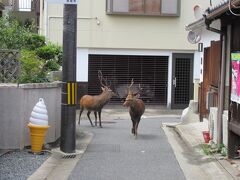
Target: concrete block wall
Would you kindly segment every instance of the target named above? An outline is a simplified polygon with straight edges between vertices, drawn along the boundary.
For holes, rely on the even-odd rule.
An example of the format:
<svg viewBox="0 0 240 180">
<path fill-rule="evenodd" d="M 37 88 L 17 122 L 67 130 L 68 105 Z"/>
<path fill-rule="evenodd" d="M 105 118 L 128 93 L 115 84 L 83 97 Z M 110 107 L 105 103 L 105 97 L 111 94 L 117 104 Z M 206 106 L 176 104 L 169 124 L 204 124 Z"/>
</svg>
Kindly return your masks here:
<svg viewBox="0 0 240 180">
<path fill-rule="evenodd" d="M 60 137 L 61 107 L 61 85 L 58 81 L 54 83 L 26 84 L 19 85 L 13 84 L 0 84 L 0 149 L 22 149 L 26 146 L 30 145 L 30 135 L 29 130 L 27 126 L 33 108 L 40 98 L 43 98 L 47 107 L 49 120 L 49 124 L 50 128 L 48 129 L 47 134 L 45 141 L 47 143 L 56 141 Z"/>
</svg>

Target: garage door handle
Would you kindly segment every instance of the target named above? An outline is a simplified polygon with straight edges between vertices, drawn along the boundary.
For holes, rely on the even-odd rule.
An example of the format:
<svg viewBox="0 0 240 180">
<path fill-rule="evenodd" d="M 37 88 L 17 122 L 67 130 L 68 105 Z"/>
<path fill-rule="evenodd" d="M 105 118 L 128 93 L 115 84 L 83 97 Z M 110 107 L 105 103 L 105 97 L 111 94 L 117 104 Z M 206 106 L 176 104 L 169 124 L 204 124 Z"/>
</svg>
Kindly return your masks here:
<svg viewBox="0 0 240 180">
<path fill-rule="evenodd" d="M 176 77 L 174 77 L 173 82 L 173 86 L 175 86 L 175 89 L 177 84 L 176 85 L 177 82 Z"/>
</svg>

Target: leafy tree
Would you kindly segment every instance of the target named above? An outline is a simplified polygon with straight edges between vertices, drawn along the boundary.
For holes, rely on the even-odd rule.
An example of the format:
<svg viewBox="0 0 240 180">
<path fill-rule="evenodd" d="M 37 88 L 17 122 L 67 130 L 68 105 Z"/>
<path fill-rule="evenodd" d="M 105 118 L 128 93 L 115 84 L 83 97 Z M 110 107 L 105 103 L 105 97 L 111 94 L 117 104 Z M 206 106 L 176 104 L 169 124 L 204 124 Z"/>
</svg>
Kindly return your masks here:
<svg viewBox="0 0 240 180">
<path fill-rule="evenodd" d="M 0 48 L 5 49 L 21 49 L 25 44 L 25 39 L 27 38 L 27 34 L 30 33 L 29 30 L 23 27 L 21 27 L 17 21 L 13 21 L 11 20 L 7 17 L 3 17 L 1 18 L 0 19 Z"/>
<path fill-rule="evenodd" d="M 24 49 L 28 49 L 33 50 L 37 48 L 41 47 L 45 45 L 45 37 L 34 33 L 32 33 L 32 26 L 23 26 L 16 20 L 8 16 L 5 16 L 0 18 L 0 48 L 3 49 L 18 49 L 16 50 Z"/>
<path fill-rule="evenodd" d="M 38 48 L 36 51 L 37 56 L 45 61 L 44 69 L 47 71 L 55 71 L 59 70 L 60 67 L 62 63 L 62 48 L 60 46 L 49 43 L 48 45 Z"/>
<path fill-rule="evenodd" d="M 34 50 L 38 48 L 44 47 L 46 45 L 45 42 L 45 37 L 43 36 L 37 35 L 39 34 L 30 33 L 27 38 L 26 41 L 25 48 L 30 50 Z"/>
<path fill-rule="evenodd" d="M 60 46 L 50 43 L 48 45 L 44 46 L 41 47 L 36 50 L 37 55 L 41 58 L 47 60 L 56 60 L 59 64 L 60 65 L 61 65 L 62 55 L 62 48 Z"/>
<path fill-rule="evenodd" d="M 21 73 L 19 81 L 21 83 L 36 83 L 45 82 L 47 81 L 46 77 L 46 73 L 43 69 L 44 64 L 42 60 L 36 56 L 36 55 L 35 51 L 23 50 L 21 52 L 21 57 L 20 61 L 21 65 Z"/>
<path fill-rule="evenodd" d="M 35 83 L 44 82 L 48 81 L 47 76 L 47 72 L 59 70 L 62 62 L 62 49 L 60 46 L 49 43 L 47 46 L 45 43 L 45 37 L 37 34 L 33 32 L 34 26 L 30 24 L 24 25 L 20 24 L 17 20 L 14 19 L 9 16 L 0 17 L 0 49 L 13 49 L 20 50 L 21 54 L 20 60 L 21 68 L 21 73 L 19 81 L 21 83 Z"/>
</svg>

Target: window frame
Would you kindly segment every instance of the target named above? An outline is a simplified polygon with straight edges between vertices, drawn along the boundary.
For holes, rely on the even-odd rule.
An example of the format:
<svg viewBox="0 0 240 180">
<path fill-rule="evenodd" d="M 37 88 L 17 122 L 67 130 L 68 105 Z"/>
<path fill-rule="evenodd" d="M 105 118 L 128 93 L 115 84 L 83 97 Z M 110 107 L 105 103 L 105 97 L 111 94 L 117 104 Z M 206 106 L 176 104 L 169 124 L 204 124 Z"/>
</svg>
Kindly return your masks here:
<svg viewBox="0 0 240 180">
<path fill-rule="evenodd" d="M 143 13 L 129 12 L 114 12 L 113 9 L 113 0 L 106 0 L 106 14 L 109 15 L 126 15 L 143 16 L 156 16 L 173 17 L 178 17 L 180 16 L 181 4 L 181 0 L 177 0 L 177 13 L 175 14 L 161 13 L 160 11 L 160 14 L 156 13 L 146 13 L 145 10 L 145 3 L 144 6 L 144 11 Z M 161 2 L 161 7 L 162 5 L 162 0 Z M 144 0 L 144 4 L 145 2 L 145 0 Z"/>
</svg>

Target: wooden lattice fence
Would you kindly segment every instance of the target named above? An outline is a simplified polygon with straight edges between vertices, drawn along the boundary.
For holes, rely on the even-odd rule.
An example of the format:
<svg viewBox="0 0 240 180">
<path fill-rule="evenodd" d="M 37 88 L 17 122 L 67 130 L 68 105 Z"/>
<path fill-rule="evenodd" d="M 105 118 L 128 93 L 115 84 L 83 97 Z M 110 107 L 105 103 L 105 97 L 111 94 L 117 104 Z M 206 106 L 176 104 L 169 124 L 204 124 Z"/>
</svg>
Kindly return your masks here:
<svg viewBox="0 0 240 180">
<path fill-rule="evenodd" d="M 0 83 L 5 83 L 16 82 L 18 79 L 20 72 L 20 63 L 19 58 L 20 56 L 19 51 L 11 50 L 0 50 Z"/>
</svg>

